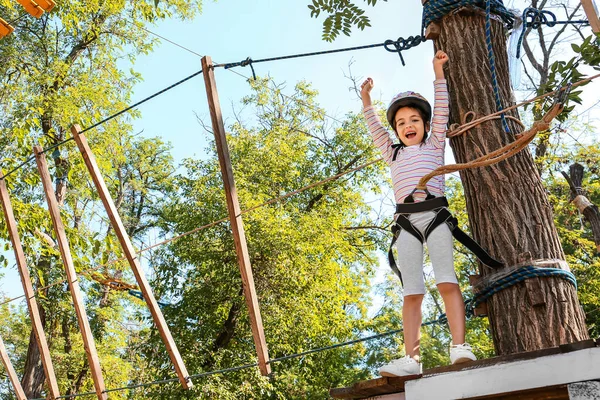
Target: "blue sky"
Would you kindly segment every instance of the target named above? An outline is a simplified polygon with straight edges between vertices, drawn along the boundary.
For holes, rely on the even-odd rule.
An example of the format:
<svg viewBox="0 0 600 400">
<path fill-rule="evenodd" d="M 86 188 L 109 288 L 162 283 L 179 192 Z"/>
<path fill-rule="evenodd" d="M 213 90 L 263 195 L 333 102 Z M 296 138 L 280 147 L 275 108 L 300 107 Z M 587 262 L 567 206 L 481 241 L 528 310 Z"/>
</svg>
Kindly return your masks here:
<svg viewBox="0 0 600 400">
<path fill-rule="evenodd" d="M 305 1 L 290 2 L 267 0 L 251 1 L 224 0 L 206 3 L 202 15 L 192 22 L 169 21 L 148 29 L 201 55 L 209 55 L 215 63 L 236 62 L 249 57 L 256 59 L 292 54 L 335 49 L 383 42 L 389 39 L 420 34 L 420 3 L 415 1 L 408 7 L 400 5 L 401 1 L 382 3 L 368 11 L 374 27 L 365 31 L 355 30 L 350 38 L 344 36 L 332 43 L 321 41 L 322 19 L 310 18 L 310 12 Z M 352 73 L 357 76 L 372 76 L 376 81 L 374 95 L 386 101 L 400 90 L 412 89 L 431 94 L 433 75 L 430 60 L 433 54 L 432 43 L 426 43 L 404 53 L 407 67 L 402 67 L 398 55 L 379 48 L 312 57 L 255 64 L 256 73 L 260 76 L 270 75 L 277 83 L 286 82 L 291 91 L 295 83 L 306 79 L 320 92 L 319 101 L 333 117 L 360 110 L 360 101 L 348 89 L 350 81 L 343 76 L 348 73 L 348 63 L 353 60 Z M 205 153 L 202 139 L 206 135 L 197 123 L 195 113 L 209 123 L 208 110 L 202 77 L 198 78 L 142 106 L 143 118 L 135 123 L 135 127 L 149 136 L 160 136 L 172 142 L 176 159 Z M 164 41 L 153 54 L 139 59 L 135 68 L 144 76 L 144 82 L 136 87 L 134 98 L 142 98 L 200 69 L 200 57 Z M 239 108 L 239 100 L 249 93 L 249 87 L 244 78 L 221 68 L 215 71 L 218 90 L 226 125 L 232 114 L 232 106 Z M 246 76 L 251 76 L 250 68 L 237 67 L 236 71 Z"/>
</svg>

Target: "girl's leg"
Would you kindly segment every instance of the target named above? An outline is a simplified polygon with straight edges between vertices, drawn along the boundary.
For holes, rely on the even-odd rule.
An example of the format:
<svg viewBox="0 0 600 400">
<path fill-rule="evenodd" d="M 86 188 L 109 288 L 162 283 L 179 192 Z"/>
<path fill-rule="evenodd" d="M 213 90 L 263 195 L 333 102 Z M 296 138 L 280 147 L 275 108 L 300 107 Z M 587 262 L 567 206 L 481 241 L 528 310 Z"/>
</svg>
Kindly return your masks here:
<svg viewBox="0 0 600 400">
<path fill-rule="evenodd" d="M 465 316 L 464 301 L 458 284 L 450 283 L 440 283 L 437 285 L 444 302 L 452 339 L 452 344 L 455 345 L 465 343 Z"/>
<path fill-rule="evenodd" d="M 404 332 L 405 350 L 405 354 L 420 362 L 420 342 L 422 317 L 421 306 L 424 295 L 420 294 L 404 296 L 403 313 L 403 322 Z"/>
<path fill-rule="evenodd" d="M 451 232 L 446 224 L 442 224 L 432 231 L 427 241 L 427 245 L 437 284 L 444 303 L 452 338 L 452 344 L 463 344 L 465 341 L 465 317 L 464 302 L 456 276 L 454 269 L 453 258 L 453 240 Z"/>
<path fill-rule="evenodd" d="M 418 360 L 419 352 L 421 316 L 421 305 L 425 292 L 425 288 L 423 274 L 423 246 L 421 242 L 409 233 L 403 230 L 400 234 L 397 241 L 398 259 L 398 267 L 402 275 L 404 300 L 403 307 L 403 319 L 405 348 L 406 354 Z"/>
</svg>

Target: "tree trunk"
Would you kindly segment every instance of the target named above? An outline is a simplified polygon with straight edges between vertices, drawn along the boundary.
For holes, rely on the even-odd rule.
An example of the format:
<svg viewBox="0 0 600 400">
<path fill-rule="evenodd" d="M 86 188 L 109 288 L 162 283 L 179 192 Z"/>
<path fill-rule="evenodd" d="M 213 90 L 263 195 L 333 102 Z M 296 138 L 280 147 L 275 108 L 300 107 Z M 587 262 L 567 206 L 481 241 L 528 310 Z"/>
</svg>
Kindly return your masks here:
<svg viewBox="0 0 600 400">
<path fill-rule="evenodd" d="M 489 167 L 466 170 L 461 173 L 472 234 L 479 243 L 508 267 L 517 265 L 521 254 L 530 254 L 532 259 L 565 259 L 553 220 L 552 210 L 530 152 L 523 151 L 509 159 Z M 564 279 L 553 278 L 533 278 L 501 291 L 488 300 L 489 318 L 497 355 L 502 355 L 535 350 L 587 339 L 588 335 L 582 310 L 579 304 L 575 288 Z M 482 11 L 464 10 L 457 14 L 446 16 L 441 22 L 441 34 L 434 44 L 448 53 L 450 59 L 446 72 L 450 95 L 450 123 L 461 123 L 462 116 L 469 111 L 475 111 L 478 117 L 493 113 L 496 109 L 485 37 L 485 18 Z M 520 129 L 509 121 L 512 132 L 506 135 L 499 119 L 482 124 L 450 141 L 457 163 L 467 162 L 516 140 L 514 136 Z M 492 36 L 500 93 L 504 107 L 513 104 L 508 71 L 508 61 L 505 40 L 505 30 L 501 22 L 492 20 Z M 484 278 L 494 272 L 483 266 L 481 272 Z M 511 116 L 518 117 L 517 112 L 509 112 Z"/>
<path fill-rule="evenodd" d="M 43 391 L 46 377 L 42 362 L 38 344 L 33 329 L 31 330 L 28 346 L 21 385 L 27 398 L 41 398 Z M 50 335 L 48 335 L 46 319 L 46 311 L 39 301 L 37 303 L 42 326 L 45 331 L 49 339 L 48 346 L 51 347 Z M 50 263 L 48 259 L 43 258 L 38 261 L 36 268 L 46 271 L 50 271 Z M 36 280 L 36 286 L 39 286 L 39 281 Z M 45 290 L 44 294 L 48 295 Z M 45 276 L 46 280 L 49 277 Z"/>
</svg>

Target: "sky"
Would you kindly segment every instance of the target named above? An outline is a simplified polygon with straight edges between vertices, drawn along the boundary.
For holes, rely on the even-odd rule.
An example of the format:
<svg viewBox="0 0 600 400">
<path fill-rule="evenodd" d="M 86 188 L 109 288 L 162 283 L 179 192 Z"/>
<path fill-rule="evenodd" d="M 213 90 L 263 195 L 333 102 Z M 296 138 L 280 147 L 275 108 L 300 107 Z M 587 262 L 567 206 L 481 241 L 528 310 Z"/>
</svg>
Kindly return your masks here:
<svg viewBox="0 0 600 400">
<path fill-rule="evenodd" d="M 168 20 L 146 28 L 180 46 L 162 40 L 153 53 L 138 58 L 133 68 L 142 75 L 143 81 L 136 85 L 131 98 L 134 103 L 200 70 L 200 55 L 209 55 L 215 63 L 237 62 L 250 57 L 255 59 L 381 43 L 388 39 L 407 38 L 421 33 L 421 2 L 417 0 L 378 1 L 375 8 L 366 8 L 372 27 L 362 31 L 353 28 L 351 37 L 341 35 L 333 44 L 321 40 L 323 18 L 311 18 L 307 0 L 284 1 L 278 0 L 220 0 L 216 2 L 209 1 L 204 4 L 202 14 L 193 21 Z M 371 96 L 386 103 L 399 91 L 411 90 L 419 92 L 429 99 L 433 99 L 433 43 L 426 42 L 403 53 L 407 65 L 403 67 L 397 54 L 388 52 L 381 47 L 365 50 L 255 64 L 254 69 L 259 76 L 269 75 L 278 83 L 286 83 L 290 95 L 295 83 L 302 80 L 310 82 L 319 92 L 318 101 L 330 117 L 341 119 L 346 112 L 360 112 L 361 102 L 350 90 L 349 69 L 350 62 L 352 75 L 359 78 L 372 77 L 376 83 Z M 172 153 L 177 163 L 188 157 L 206 157 L 207 134 L 197 121 L 197 116 L 210 124 L 204 84 L 201 75 L 153 99 L 139 107 L 143 117 L 133 122 L 134 129 L 148 137 L 158 136 L 172 144 Z M 240 100 L 251 92 L 246 79 L 233 72 L 219 68 L 214 72 L 226 127 L 233 119 L 233 109 L 240 110 Z M 0 282 L 0 291 L 9 297 L 18 296 L 23 293 L 16 271 L 10 268 Z M 598 82 L 585 88 L 583 110 L 597 102 Z M 235 71 L 248 77 L 252 74 L 250 68 L 236 67 Z M 506 6 L 522 8 L 523 1 L 508 0 Z M 593 119 L 599 118 L 596 108 L 588 116 Z M 389 268 L 383 263 L 378 280 Z M 519 98 L 529 97 L 530 93 L 516 93 Z M 452 155 L 448 151 L 446 163 L 453 162 Z M 11 259 L 11 250 L 2 253 Z M 569 57 L 567 45 L 563 56 Z"/>
</svg>

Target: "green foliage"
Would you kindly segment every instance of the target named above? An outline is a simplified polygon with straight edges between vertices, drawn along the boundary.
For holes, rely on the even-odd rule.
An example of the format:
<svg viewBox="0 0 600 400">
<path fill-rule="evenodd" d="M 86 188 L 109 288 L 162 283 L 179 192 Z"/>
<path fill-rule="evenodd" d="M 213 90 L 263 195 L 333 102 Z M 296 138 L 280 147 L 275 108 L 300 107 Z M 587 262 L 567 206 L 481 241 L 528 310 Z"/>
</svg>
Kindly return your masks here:
<svg viewBox="0 0 600 400">
<path fill-rule="evenodd" d="M 350 0 L 312 0 L 312 4 L 307 5 L 311 12 L 311 17 L 318 18 L 321 12 L 329 14 L 323 23 L 323 40 L 331 42 L 341 33 L 350 36 L 352 27 L 354 26 L 361 30 L 371 26 L 369 18 L 365 15 L 365 11 Z M 365 0 L 369 6 L 375 6 L 378 0 Z"/>
<path fill-rule="evenodd" d="M 560 60 L 553 63 L 550 67 L 550 72 L 547 80 L 545 84 L 538 86 L 537 95 L 539 95 L 556 90 L 569 84 L 573 84 L 585 78 L 587 76 L 580 70 L 582 66 L 592 67 L 595 71 L 600 71 L 600 36 L 594 34 L 584 39 L 580 45 L 573 43 L 570 45 L 577 56 L 567 61 Z M 541 103 L 536 103 L 533 109 L 535 117 L 538 120 L 544 113 L 550 109 L 552 105 L 552 101 L 546 101 Z M 573 89 L 566 100 L 580 105 L 582 101 L 580 96 L 582 92 L 579 88 L 584 86 L 590 82 L 586 82 Z M 575 104 L 565 106 L 563 112 L 555 119 L 560 122 L 564 122 L 569 118 L 569 114 L 573 111 Z"/>
</svg>

